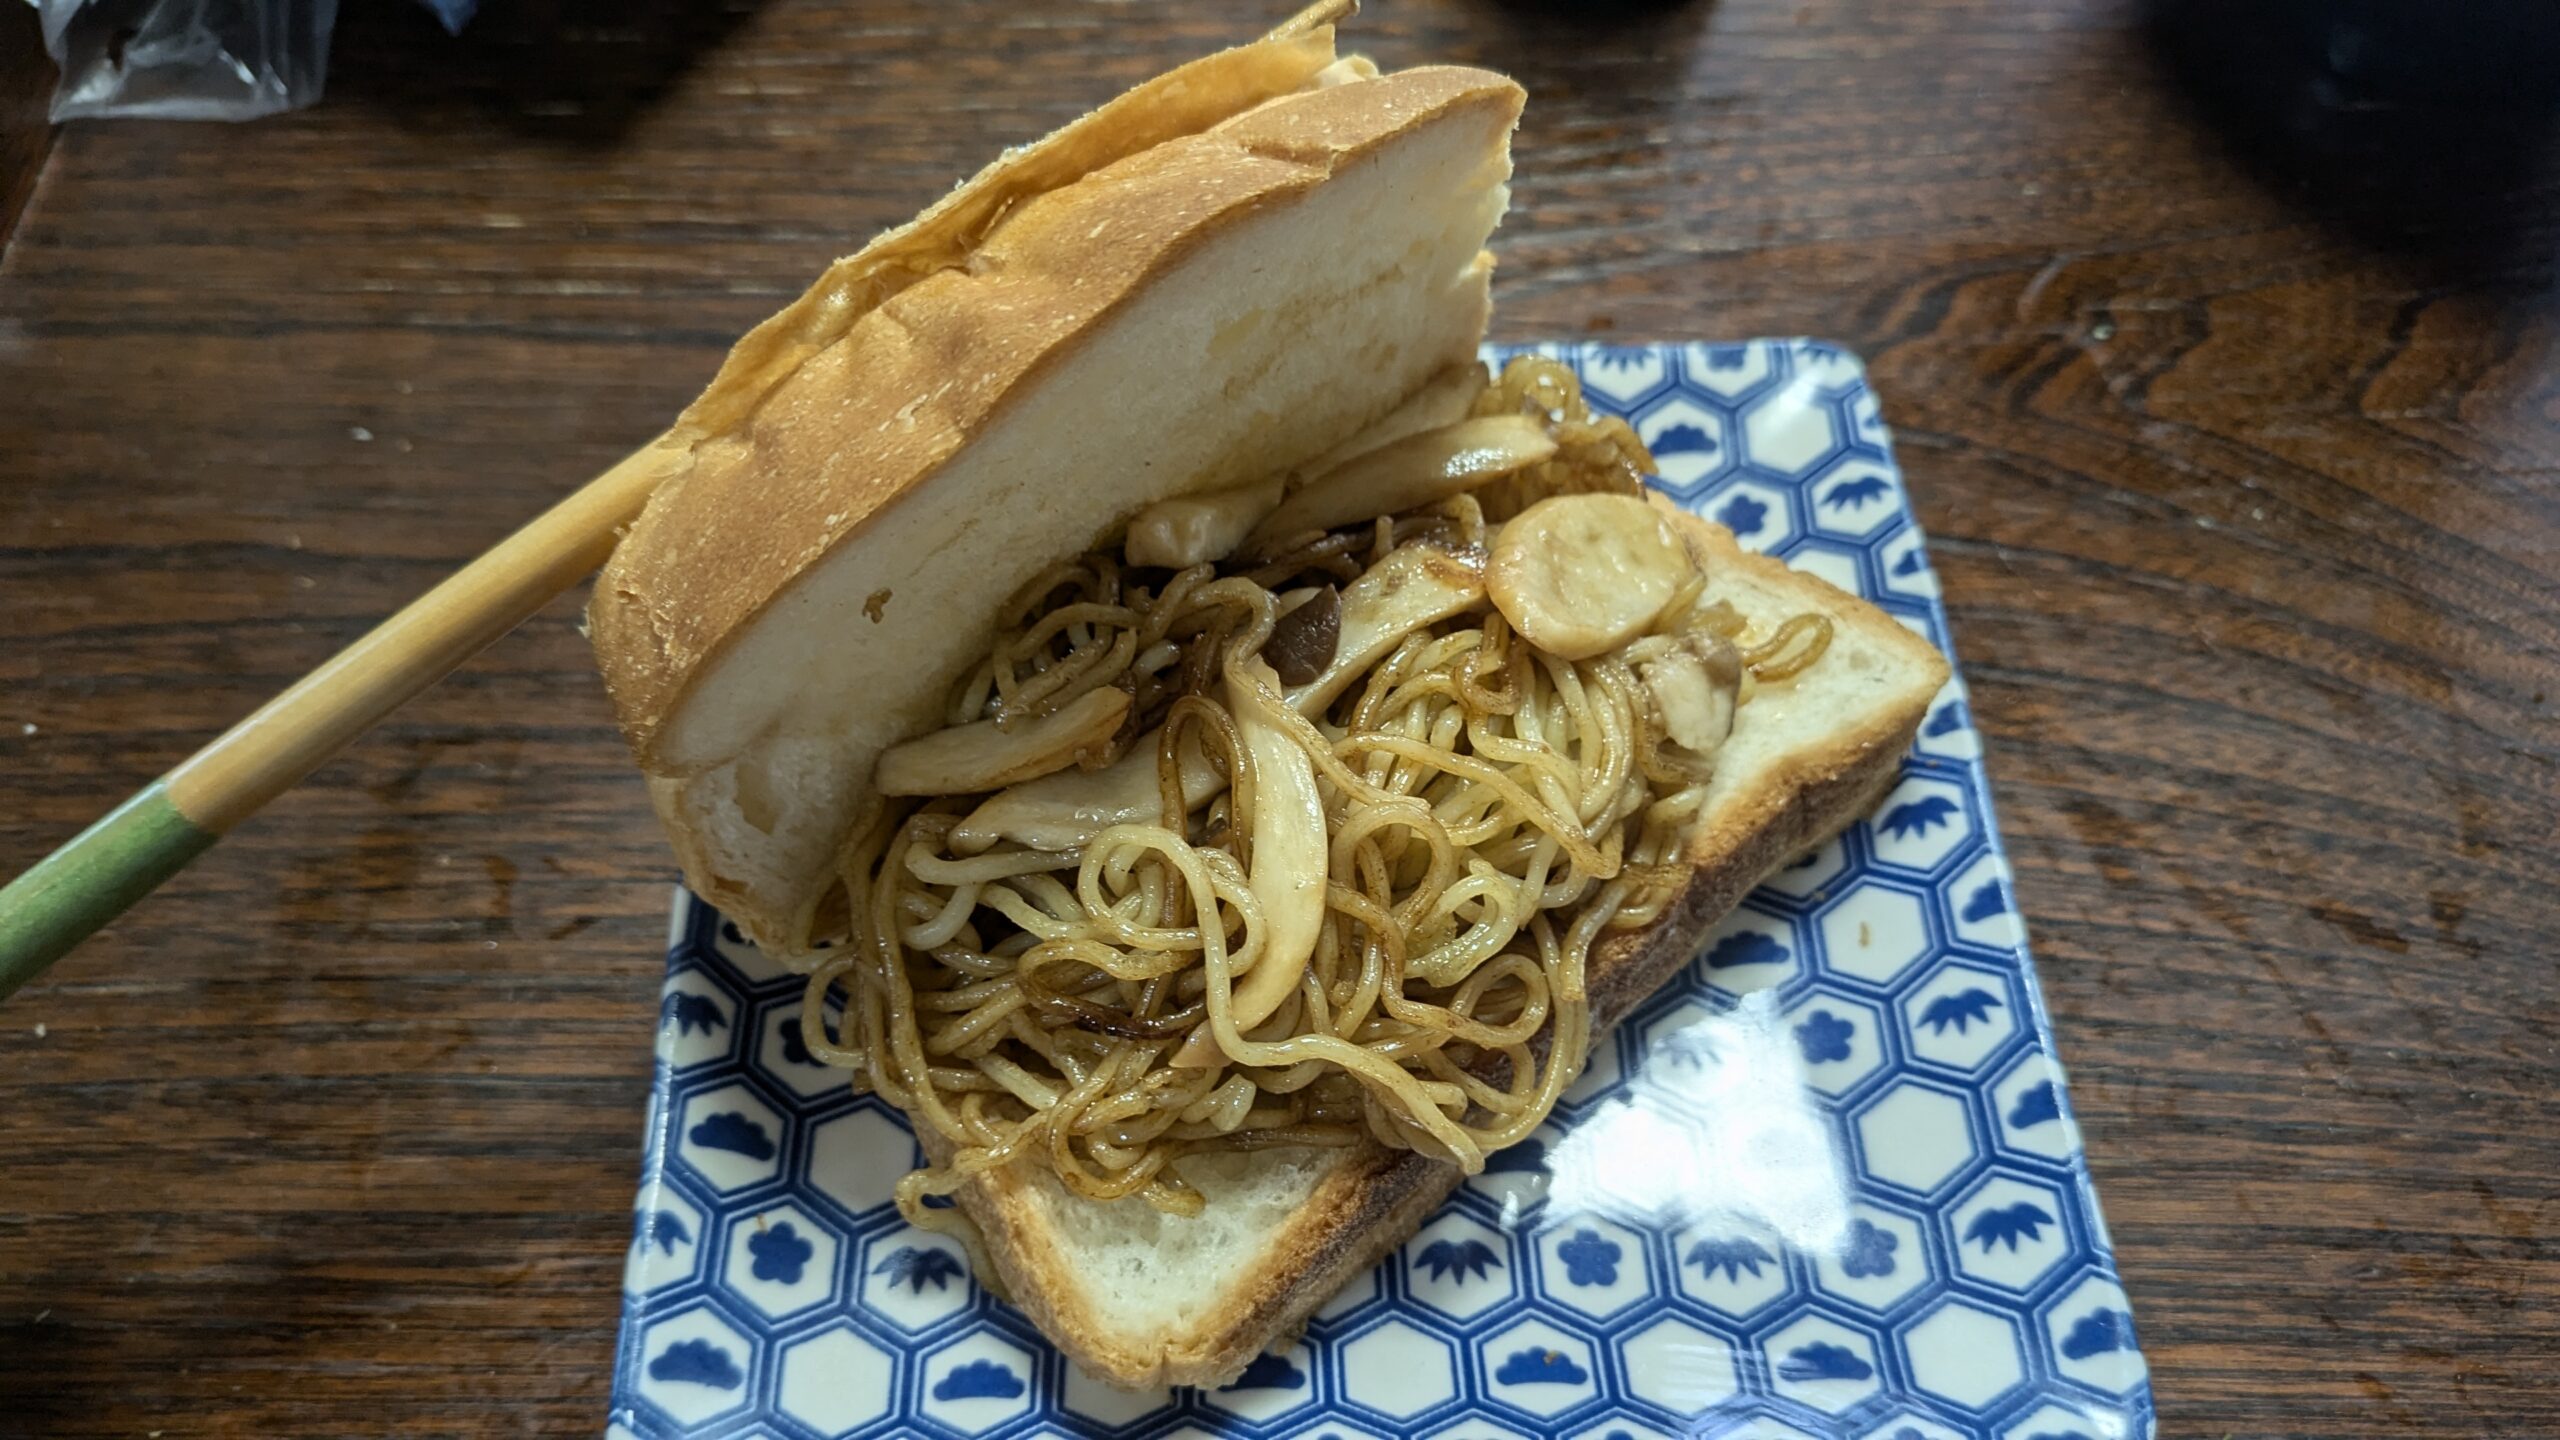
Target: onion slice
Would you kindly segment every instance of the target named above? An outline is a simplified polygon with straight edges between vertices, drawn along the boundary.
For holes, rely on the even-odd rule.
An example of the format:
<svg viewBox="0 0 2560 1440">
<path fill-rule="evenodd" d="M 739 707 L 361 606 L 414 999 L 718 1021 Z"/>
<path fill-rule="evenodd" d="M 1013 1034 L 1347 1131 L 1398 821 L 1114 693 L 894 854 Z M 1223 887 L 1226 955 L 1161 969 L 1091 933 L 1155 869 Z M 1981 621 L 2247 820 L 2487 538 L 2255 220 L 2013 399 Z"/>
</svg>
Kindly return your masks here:
<svg viewBox="0 0 2560 1440">
<path fill-rule="evenodd" d="M 1247 548 L 1410 510 L 1441 501 L 1548 459 L 1556 453 L 1556 442 L 1536 419 L 1524 415 L 1475 418 L 1416 434 L 1356 456 L 1305 485 L 1260 522 L 1246 539 Z"/>
<path fill-rule="evenodd" d="M 888 796 L 932 796 L 983 793 L 1059 771 L 1089 755 L 1100 755 L 1121 726 L 1132 703 L 1127 691 L 1106 687 L 1086 693 L 1049 715 L 1001 731 L 992 719 L 951 727 L 891 747 L 881 755 L 873 778 L 877 793 Z"/>
</svg>

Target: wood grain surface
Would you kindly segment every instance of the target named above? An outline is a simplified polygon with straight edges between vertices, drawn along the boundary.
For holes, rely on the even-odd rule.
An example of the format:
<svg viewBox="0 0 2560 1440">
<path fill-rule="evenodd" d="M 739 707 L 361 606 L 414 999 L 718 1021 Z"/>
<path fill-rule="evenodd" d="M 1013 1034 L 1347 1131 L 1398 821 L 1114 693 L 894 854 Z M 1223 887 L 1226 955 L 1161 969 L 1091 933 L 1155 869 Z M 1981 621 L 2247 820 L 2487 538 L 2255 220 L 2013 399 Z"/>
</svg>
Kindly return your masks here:
<svg viewBox="0 0 2560 1440">
<path fill-rule="evenodd" d="M 1389 63 L 1451 58 L 1510 69 L 1532 90 L 1497 289 L 1500 338 L 1827 335 L 1868 355 L 1938 562 L 2065 1059 L 2169 1435 L 2516 1437 L 2560 1432 L 2560 350 L 2547 63 L 2477 84 L 2479 56 L 2538 58 L 2530 21 L 2445 71 L 2404 37 L 2285 30 L 2297 9 L 2082 0 L 1746 0 L 1654 6 L 1379 0 L 1357 39 Z M 388 0 L 346 8 L 325 104 L 253 125 L 80 124 L 0 191 L 32 194 L 0 266 L 0 871 L 12 872 L 662 424 L 712 372 L 725 343 L 863 237 L 908 215 L 987 156 L 1280 10 L 991 0 L 496 5 L 459 41 Z M 0 1013 L 0 1435 L 166 1437 L 594 1434 L 604 1410 L 671 867 L 565 601 L 404 712 Z"/>
</svg>

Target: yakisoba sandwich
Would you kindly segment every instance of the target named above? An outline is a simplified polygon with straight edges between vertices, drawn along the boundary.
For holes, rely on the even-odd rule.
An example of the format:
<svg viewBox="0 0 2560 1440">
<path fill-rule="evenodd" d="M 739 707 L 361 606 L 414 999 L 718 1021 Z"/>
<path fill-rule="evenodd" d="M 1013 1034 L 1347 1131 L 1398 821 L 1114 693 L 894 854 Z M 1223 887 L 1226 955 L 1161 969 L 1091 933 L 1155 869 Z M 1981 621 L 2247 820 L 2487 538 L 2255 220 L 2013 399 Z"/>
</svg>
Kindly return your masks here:
<svg viewBox="0 0 2560 1440">
<path fill-rule="evenodd" d="M 598 659 L 691 885 L 770 951 L 809 971 L 810 1047 L 908 1115 L 930 1161 L 896 1192 L 910 1222 L 965 1235 L 981 1268 L 1087 1371 L 1121 1385 L 1224 1382 L 1412 1230 L 1461 1177 L 1533 1131 L 1581 1069 L 1593 1038 L 1689 959 L 1704 931 L 1764 875 L 1842 827 L 1882 794 L 1946 667 L 1898 623 L 1645 494 L 1651 459 L 1626 423 L 1593 417 L 1566 367 L 1526 357 L 1491 375 L 1476 361 L 1521 89 L 1486 70 L 1433 66 L 1388 73 L 1334 52 L 1330 5 L 1259 41 L 1172 71 L 989 168 L 907 227 L 882 237 L 744 340 L 671 440 L 690 454 L 612 557 L 591 609 Z"/>
</svg>

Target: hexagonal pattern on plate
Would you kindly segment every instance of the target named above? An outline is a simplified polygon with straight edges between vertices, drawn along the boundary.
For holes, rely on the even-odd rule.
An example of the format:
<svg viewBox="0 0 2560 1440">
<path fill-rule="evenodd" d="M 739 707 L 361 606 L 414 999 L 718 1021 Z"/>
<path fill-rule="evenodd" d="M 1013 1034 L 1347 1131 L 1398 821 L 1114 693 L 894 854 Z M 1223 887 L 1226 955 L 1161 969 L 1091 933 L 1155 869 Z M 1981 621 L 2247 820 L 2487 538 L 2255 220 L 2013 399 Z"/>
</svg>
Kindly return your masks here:
<svg viewBox="0 0 2560 1440">
<path fill-rule="evenodd" d="M 1881 1013 L 1873 1006 L 1853 998 L 1819 991 L 1799 1001 L 1786 1018 L 1806 1083 L 1825 1095 L 1838 1096 L 1856 1087 L 1888 1064 Z"/>
<path fill-rule="evenodd" d="M 782 1353 L 776 1404 L 784 1414 L 826 1437 L 848 1434 L 887 1415 L 898 1397 L 895 1393 L 896 1365 L 891 1357 L 850 1327 L 839 1327 L 789 1345 Z"/>
<path fill-rule="evenodd" d="M 1634 424 L 1657 462 L 1657 472 L 1666 489 L 1683 496 L 1693 492 L 1698 485 L 1725 465 L 1730 451 L 1722 415 L 1687 398 L 1675 398 L 1650 408 Z"/>
<path fill-rule="evenodd" d="M 1984 854 L 1966 868 L 1947 890 L 1955 936 L 1967 943 L 2001 951 L 2013 950 L 2024 938 L 2016 913 L 2012 884 L 2003 861 L 1996 852 Z"/>
<path fill-rule="evenodd" d="M 695 1276 L 706 1226 L 706 1215 L 675 1187 L 662 1182 L 645 1187 L 635 1210 L 633 1234 L 626 1260 L 625 1292 L 640 1295 Z"/>
<path fill-rule="evenodd" d="M 1400 1419 L 1410 1419 L 1449 1401 L 1458 1393 L 1453 1352 L 1447 1342 L 1399 1319 L 1361 1333 L 1341 1346 L 1340 1363 L 1345 1390 L 1360 1405 Z"/>
<path fill-rule="evenodd" d="M 1974 1068 L 1998 1050 L 2021 1027 L 2021 1012 L 2005 976 L 1969 965 L 1950 965 L 1901 1001 L 1910 1053 L 1931 1063 L 1962 1069 Z"/>
<path fill-rule="evenodd" d="M 1875 881 L 1864 881 L 1847 890 L 1822 916 L 1819 923 L 1823 944 L 1823 964 L 1829 973 L 1851 977 L 1879 985 L 1890 985 L 1931 952 L 1932 945 L 1925 908 L 1917 896 L 1900 888 Z"/>
<path fill-rule="evenodd" d="M 1029 1409 L 1033 1362 L 1026 1350 L 999 1332 L 981 1328 L 937 1349 L 927 1356 L 920 1375 L 922 1411 L 935 1420 L 966 1433 L 990 1429 Z"/>
<path fill-rule="evenodd" d="M 1818 905 L 1827 899 L 1830 889 L 1850 866 L 1845 843 L 1836 835 L 1816 849 L 1788 863 L 1763 882 L 1763 892 L 1773 891 L 1792 898 Z"/>
<path fill-rule="evenodd" d="M 1766 484 L 1745 480 L 1722 485 L 1702 509 L 1705 515 L 1731 532 L 1743 548 L 1764 554 L 1785 545 L 1795 537 L 1795 523 L 1787 497 Z"/>
<path fill-rule="evenodd" d="M 1840 461 L 1810 487 L 1811 514 L 1817 526 L 1828 533 L 1867 536 L 1904 515 L 1890 467 L 1854 455 Z"/>
<path fill-rule="evenodd" d="M 902 1225 L 868 1239 L 856 1264 L 855 1280 L 864 1308 L 911 1332 L 925 1330 L 968 1308 L 974 1293 L 965 1252 L 956 1240 Z"/>
<path fill-rule="evenodd" d="M 1691 385 L 1724 397 L 1737 397 L 1767 382 L 1776 371 L 1774 348 L 1758 344 L 1690 344 L 1679 352 L 1683 376 Z"/>
<path fill-rule="evenodd" d="M 1081 1369 L 1071 1364 L 1066 1367 L 1061 1403 L 1071 1415 L 1110 1427 L 1131 1426 L 1180 1401 L 1180 1393 L 1164 1387 L 1134 1392 L 1107 1385 L 1084 1374 Z"/>
<path fill-rule="evenodd" d="M 1783 471 L 1804 471 L 1840 445 L 1833 418 L 1828 408 L 1814 404 L 1764 405 L 1752 409 L 1744 421 L 1744 441 L 1748 458 L 1756 465 Z"/>
<path fill-rule="evenodd" d="M 2071 1257 L 2071 1238 L 2062 1216 L 2069 1209 L 2052 1185 L 1996 1172 L 1945 1213 L 1949 1247 L 1959 1270 L 1972 1279 L 2014 1291 L 2027 1291 Z"/>
<path fill-rule="evenodd" d="M 1834 1415 L 1845 1411 L 1878 1394 L 1882 1387 L 1875 1336 L 1823 1315 L 1806 1315 L 1763 1337 L 1762 1346 L 1765 1364 L 1779 1395 Z"/>
<path fill-rule="evenodd" d="M 1813 1256 L 1816 1283 L 1824 1292 L 1860 1308 L 1877 1312 L 1889 1310 L 1932 1280 L 1932 1262 L 1920 1223 L 1911 1217 L 1873 1204 L 1860 1204 L 1836 1242 Z"/>
<path fill-rule="evenodd" d="M 2121 1286 L 2105 1275 L 2089 1275 L 2046 1306 L 2041 1322 L 2055 1367 L 2077 1382 L 2113 1394 L 2125 1394 L 2147 1380 L 2147 1364 L 2139 1348 L 2132 1313 Z"/>
<path fill-rule="evenodd" d="M 1902 781 L 1887 797 L 1867 826 L 1873 853 L 1880 862 L 1916 871 L 1931 871 L 1972 836 L 1973 818 L 1963 793 L 1955 784 L 1929 777 L 1911 776 Z"/>
<path fill-rule="evenodd" d="M 1800 943 L 1789 920 L 1746 907 L 1735 911 L 1717 924 L 1701 947 L 1698 969 L 1718 988 L 1738 995 L 1778 987 L 1801 971 Z"/>
<path fill-rule="evenodd" d="M 1986 1408 L 2023 1382 L 2026 1373 L 2020 1353 L 2020 1339 L 2015 1325 L 2008 1317 L 1962 1300 L 1951 1300 L 1937 1307 L 1902 1331 L 1902 1350 L 1915 1386 L 1956 1406 L 1977 1410 Z"/>
<path fill-rule="evenodd" d="M 1675 1262 L 1675 1283 L 1684 1295 L 1722 1314 L 1739 1319 L 1765 1309 L 1791 1292 L 1792 1285 L 1782 1246 L 1770 1236 L 1727 1225 L 1686 1227 L 1674 1233 L 1671 1246 Z"/>
<path fill-rule="evenodd" d="M 1969 700 L 1960 680 L 1951 677 L 1932 704 L 1925 716 L 1915 740 L 1916 747 L 1924 753 L 1939 758 L 1963 760 L 1977 758 L 1980 752 L 1979 736 L 1972 723 Z"/>
<path fill-rule="evenodd" d="M 1977 1153 L 1972 1120 L 1962 1100 L 1950 1093 L 1905 1081 L 1858 1115 L 1855 1125 L 1866 1172 L 1876 1180 L 1923 1195 L 1936 1189 L 1974 1160 Z"/>
<path fill-rule="evenodd" d="M 807 1174 L 812 1187 L 845 1209 L 849 1215 L 860 1216 L 891 1203 L 896 1182 L 916 1163 L 917 1151 L 913 1136 L 873 1102 L 813 1125 Z"/>
<path fill-rule="evenodd" d="M 672 971 L 661 991 L 657 1056 L 672 1067 L 683 1069 L 727 1057 L 731 1052 L 740 1006 L 724 985 L 703 969 L 690 967 Z"/>
<path fill-rule="evenodd" d="M 1271 1422 L 1314 1401 L 1317 1390 L 1311 1378 L 1315 1362 L 1311 1351 L 1302 1343 L 1284 1351 L 1257 1356 L 1234 1381 L 1200 1395 L 1205 1403 L 1250 1421 Z"/>
<path fill-rule="evenodd" d="M 1997 1141 L 2003 1148 L 2049 1160 L 2062 1160 L 2078 1152 L 2081 1143 L 2077 1128 L 2064 1103 L 2060 1075 L 2041 1050 L 2028 1050 L 1993 1086 L 1989 1095 L 1997 1121 Z"/>
<path fill-rule="evenodd" d="M 1872 599 L 1864 567 L 1858 555 L 1829 544 L 1813 542 L 1800 546 L 1788 556 L 1790 568 L 1817 576 L 1846 593 Z"/>
<path fill-rule="evenodd" d="M 1665 1319 L 1621 1339 L 1618 1348 L 1629 1391 L 1640 1399 L 1682 1416 L 1696 1416 L 1736 1394 L 1739 1384 L 1732 1348 L 1722 1339 L 1682 1320 Z"/>
<path fill-rule="evenodd" d="M 1514 1324 L 1481 1343 L 1477 1362 L 1486 1393 L 1505 1404 L 1550 1419 L 1597 1396 L 1599 1365 L 1588 1341 L 1544 1320 L 1532 1319 Z"/>
<path fill-rule="evenodd" d="M 806 1047 L 802 1026 L 802 1002 L 797 996 L 769 1003 L 758 1022 L 758 1053 L 763 1072 L 805 1099 L 838 1093 L 849 1088 L 849 1073 L 824 1064 Z"/>
<path fill-rule="evenodd" d="M 780 1318 L 832 1298 L 841 1243 L 836 1233 L 797 1207 L 783 1205 L 732 1221 L 723 1270 L 723 1284 L 770 1318 Z"/>
<path fill-rule="evenodd" d="M 1548 1300 L 1595 1318 L 1607 1318 L 1651 1294 L 1645 1258 L 1646 1244 L 1641 1236 L 1609 1220 L 1594 1216 L 1578 1216 L 1548 1227 L 1536 1237 L 1533 1247 L 1539 1289 Z"/>
<path fill-rule="evenodd" d="M 678 1154 L 696 1175 L 715 1190 L 727 1193 L 772 1179 L 780 1170 L 782 1148 L 787 1139 L 783 1118 L 744 1085 L 732 1084 L 689 1098 L 683 1106 Z"/>
<path fill-rule="evenodd" d="M 1518 1281 L 1507 1238 L 1464 1215 L 1448 1214 L 1428 1223 L 1403 1249 L 1406 1291 L 1414 1300 L 1459 1320 L 1469 1319 L 1515 1296 Z"/>
<path fill-rule="evenodd" d="M 638 1396 L 683 1426 L 695 1426 L 744 1406 L 749 1401 L 757 1354 L 756 1343 L 708 1305 L 697 1305 L 649 1324 L 641 1335 L 637 1386 Z"/>
<path fill-rule="evenodd" d="M 1579 374 L 1587 397 L 1620 411 L 1627 410 L 1664 384 L 1672 369 L 1670 354 L 1658 347 L 1601 345 L 1584 350 Z M 1649 437 L 1651 430 L 1641 432 Z"/>
</svg>

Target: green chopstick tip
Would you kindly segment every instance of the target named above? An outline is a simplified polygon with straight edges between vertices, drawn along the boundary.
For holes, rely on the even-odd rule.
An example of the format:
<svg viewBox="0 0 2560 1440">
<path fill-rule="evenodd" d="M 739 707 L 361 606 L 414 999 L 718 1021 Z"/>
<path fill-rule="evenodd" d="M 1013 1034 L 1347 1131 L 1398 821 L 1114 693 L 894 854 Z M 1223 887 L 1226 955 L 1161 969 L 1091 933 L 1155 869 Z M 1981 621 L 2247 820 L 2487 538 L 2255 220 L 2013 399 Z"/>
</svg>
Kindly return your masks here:
<svg viewBox="0 0 2560 1440">
<path fill-rule="evenodd" d="M 9 996 L 211 846 L 218 837 L 189 820 L 174 803 L 165 780 L 155 781 L 0 890 L 0 1000 Z"/>
</svg>

